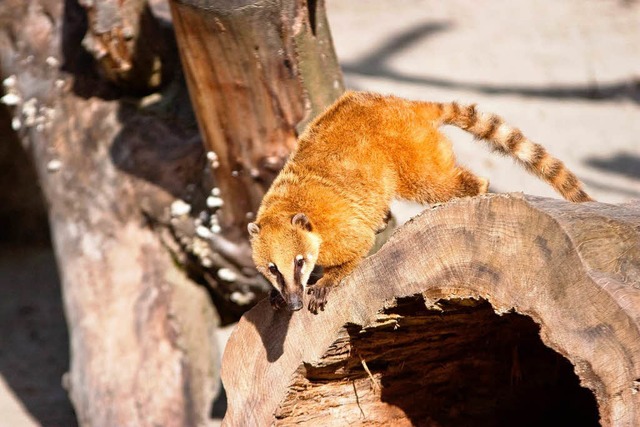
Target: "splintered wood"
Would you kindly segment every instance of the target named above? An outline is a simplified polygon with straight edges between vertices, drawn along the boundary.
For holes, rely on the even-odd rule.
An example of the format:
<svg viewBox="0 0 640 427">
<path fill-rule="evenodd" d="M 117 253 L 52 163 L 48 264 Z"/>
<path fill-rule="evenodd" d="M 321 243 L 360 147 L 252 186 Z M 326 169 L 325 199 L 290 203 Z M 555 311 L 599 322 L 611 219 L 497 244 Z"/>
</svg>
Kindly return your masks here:
<svg viewBox="0 0 640 427">
<path fill-rule="evenodd" d="M 432 426 L 465 425 L 550 425 L 554 424 L 631 426 L 640 424 L 640 289 L 640 203 L 616 206 L 597 203 L 573 204 L 556 200 L 517 195 L 496 195 L 455 201 L 426 212 L 399 229 L 377 254 L 370 257 L 330 295 L 327 309 L 316 316 L 306 311 L 291 313 L 274 310 L 264 301 L 242 318 L 224 353 L 222 375 L 228 399 L 228 410 L 223 425 L 421 425 Z"/>
</svg>

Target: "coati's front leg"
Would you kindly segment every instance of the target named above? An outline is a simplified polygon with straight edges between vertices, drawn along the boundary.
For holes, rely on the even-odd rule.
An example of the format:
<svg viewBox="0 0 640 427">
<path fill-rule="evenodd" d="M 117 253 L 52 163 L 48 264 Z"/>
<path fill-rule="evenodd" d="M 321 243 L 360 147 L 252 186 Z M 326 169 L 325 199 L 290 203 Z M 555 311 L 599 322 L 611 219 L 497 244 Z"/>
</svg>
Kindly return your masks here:
<svg viewBox="0 0 640 427">
<path fill-rule="evenodd" d="M 332 289 L 340 283 L 343 278 L 353 271 L 358 264 L 357 259 L 337 266 L 324 267 L 323 276 L 315 285 L 309 286 L 307 288 L 307 294 L 310 295 L 308 306 L 309 311 L 317 315 L 318 310 L 323 310 L 327 302 L 327 297 L 331 289 Z"/>
</svg>

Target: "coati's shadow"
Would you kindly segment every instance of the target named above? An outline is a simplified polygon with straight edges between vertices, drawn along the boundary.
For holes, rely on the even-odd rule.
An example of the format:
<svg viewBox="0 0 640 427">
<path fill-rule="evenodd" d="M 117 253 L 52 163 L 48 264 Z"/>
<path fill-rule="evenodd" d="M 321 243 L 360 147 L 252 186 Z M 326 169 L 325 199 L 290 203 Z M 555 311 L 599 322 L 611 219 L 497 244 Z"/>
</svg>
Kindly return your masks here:
<svg viewBox="0 0 640 427">
<path fill-rule="evenodd" d="M 245 313 L 243 317 L 248 321 L 252 323 L 260 336 L 267 355 L 267 360 L 272 363 L 278 360 L 283 354 L 284 341 L 288 332 L 290 320 L 295 313 L 290 311 L 285 308 L 278 310 L 274 310 L 270 304 L 268 298 L 265 298 L 252 309 Z"/>
<path fill-rule="evenodd" d="M 246 320 L 252 323 L 260 336 L 267 355 L 267 360 L 271 363 L 277 361 L 282 355 L 284 351 L 284 343 L 289 327 L 289 323 L 293 315 L 301 315 L 304 310 L 307 310 L 306 303 L 300 312 L 292 312 L 286 308 L 282 308 L 278 310 L 272 309 L 268 297 L 261 301 L 252 309 L 243 315 Z M 316 264 L 308 280 L 308 285 L 314 285 L 323 275 L 324 271 L 322 266 Z"/>
<path fill-rule="evenodd" d="M 590 166 L 605 172 L 616 174 L 633 179 L 640 179 L 640 156 L 626 152 L 619 152 L 609 158 L 594 157 L 587 159 L 586 163 Z"/>
</svg>

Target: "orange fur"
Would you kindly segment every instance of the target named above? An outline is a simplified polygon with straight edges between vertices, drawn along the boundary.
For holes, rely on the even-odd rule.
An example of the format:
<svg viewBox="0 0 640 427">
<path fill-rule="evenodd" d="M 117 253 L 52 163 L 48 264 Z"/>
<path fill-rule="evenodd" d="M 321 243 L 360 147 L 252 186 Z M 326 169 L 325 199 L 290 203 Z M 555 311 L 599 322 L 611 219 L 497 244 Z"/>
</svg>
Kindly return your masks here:
<svg viewBox="0 0 640 427">
<path fill-rule="evenodd" d="M 435 103 L 412 101 L 390 96 L 359 92 L 347 92 L 312 123 L 300 137 L 297 148 L 263 199 L 256 221 L 249 227 L 256 266 L 272 283 L 292 309 L 298 309 L 300 297 L 311 269 L 316 264 L 324 266 L 324 277 L 308 289 L 311 294 L 309 309 L 315 312 L 324 307 L 328 290 L 354 269 L 373 245 L 375 234 L 385 222 L 391 201 L 396 197 L 424 203 L 444 202 L 453 198 L 478 195 L 487 192 L 488 181 L 457 165 L 450 141 L 437 128 L 445 123 L 455 125 L 488 142 L 494 150 L 511 156 L 531 172 L 545 180 L 569 200 L 578 202 L 592 200 L 582 189 L 578 180 L 560 161 L 550 156 L 543 147 L 528 140 L 519 130 L 509 127 L 496 115 L 478 113 L 474 106 L 461 106 L 455 103 Z M 304 264 L 296 282 L 294 258 L 301 256 Z M 278 274 L 268 271 L 269 262 L 276 266 Z"/>
</svg>

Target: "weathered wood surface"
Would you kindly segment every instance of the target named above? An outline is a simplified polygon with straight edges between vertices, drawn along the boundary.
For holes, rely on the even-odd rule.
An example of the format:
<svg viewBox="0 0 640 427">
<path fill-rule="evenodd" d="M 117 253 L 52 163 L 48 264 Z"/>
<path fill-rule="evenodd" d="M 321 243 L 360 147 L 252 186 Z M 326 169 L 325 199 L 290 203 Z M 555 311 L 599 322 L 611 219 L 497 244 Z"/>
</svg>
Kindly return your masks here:
<svg viewBox="0 0 640 427">
<path fill-rule="evenodd" d="M 506 425 L 519 418 L 510 418 L 509 409 L 525 408 L 517 425 L 525 425 L 547 415 L 556 421 L 577 416 L 586 424 L 597 423 L 596 404 L 602 426 L 632 426 L 640 424 L 640 202 L 620 206 L 597 203 L 573 204 L 562 201 L 515 194 L 457 200 L 427 211 L 402 227 L 378 253 L 368 258 L 329 298 L 327 309 L 316 316 L 305 310 L 291 314 L 284 311 L 275 312 L 265 300 L 245 315 L 229 340 L 223 359 L 222 374 L 229 405 L 223 425 L 313 424 L 402 425 Z M 470 302 L 468 298 L 485 300 L 490 303 Z"/>
<path fill-rule="evenodd" d="M 171 4 L 181 56 L 191 96 L 205 144 L 210 151 L 209 157 L 222 199 L 233 199 L 235 203 L 223 206 L 217 214 L 223 232 L 241 233 L 241 237 L 232 234 L 226 237 L 236 241 L 245 236 L 246 225 L 255 213 L 264 193 L 296 144 L 298 125 L 332 103 L 343 91 L 342 77 L 335 57 L 322 2 L 316 2 L 323 19 L 312 23 L 323 28 L 322 37 L 315 38 L 315 28 L 311 28 L 310 11 L 303 2 L 291 1 L 265 2 L 261 1 L 243 2 L 173 0 Z M 324 60 L 324 67 L 310 67 Z"/>
<path fill-rule="evenodd" d="M 214 332 L 219 320 L 206 290 L 189 279 L 177 266 L 161 240 L 162 233 L 153 229 L 150 212 L 166 212 L 176 197 L 184 198 L 187 183 L 196 182 L 203 168 L 203 150 L 198 140 L 185 137 L 198 131 L 177 113 L 186 105 L 175 91 L 168 90 L 151 98 L 126 98 L 121 89 L 103 79 L 88 54 L 79 46 L 87 28 L 83 9 L 76 2 L 8 0 L 0 3 L 0 68 L 13 128 L 34 163 L 48 209 L 52 238 L 61 277 L 65 312 L 68 323 L 71 355 L 70 370 L 64 379 L 80 425 L 104 426 L 149 425 L 178 426 L 202 424 L 209 416 L 211 402 L 219 385 L 217 344 Z"/>
</svg>

